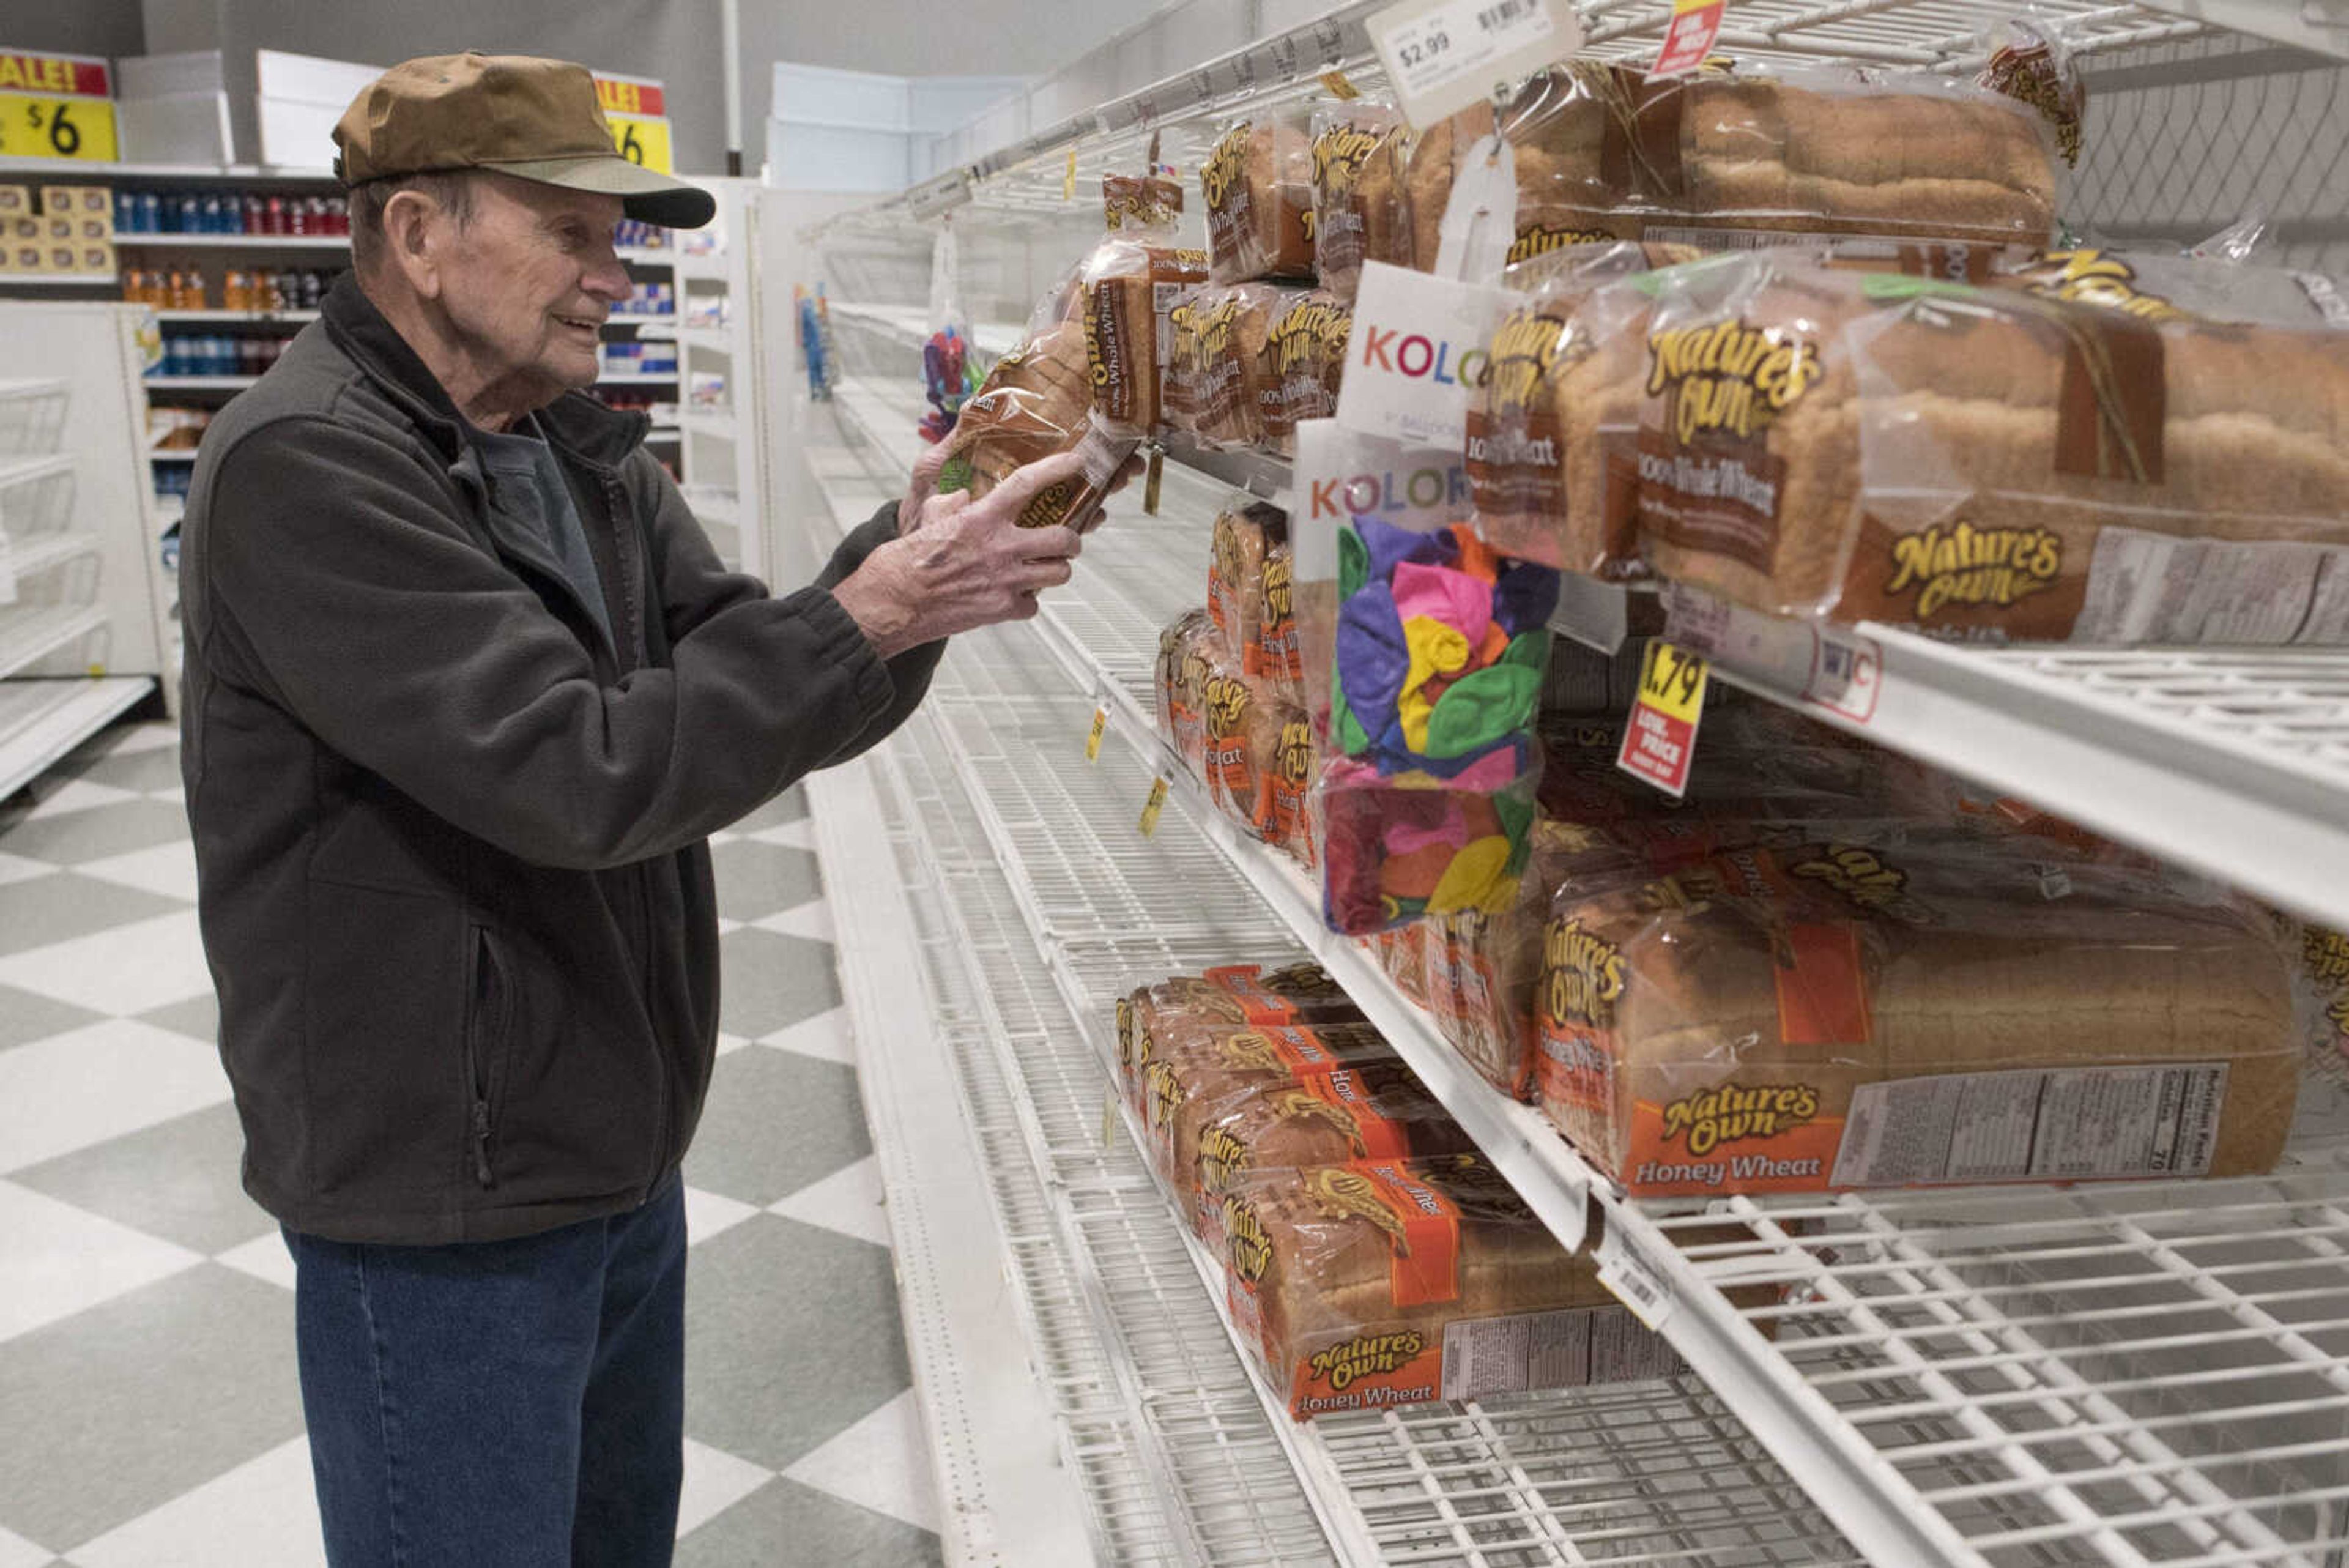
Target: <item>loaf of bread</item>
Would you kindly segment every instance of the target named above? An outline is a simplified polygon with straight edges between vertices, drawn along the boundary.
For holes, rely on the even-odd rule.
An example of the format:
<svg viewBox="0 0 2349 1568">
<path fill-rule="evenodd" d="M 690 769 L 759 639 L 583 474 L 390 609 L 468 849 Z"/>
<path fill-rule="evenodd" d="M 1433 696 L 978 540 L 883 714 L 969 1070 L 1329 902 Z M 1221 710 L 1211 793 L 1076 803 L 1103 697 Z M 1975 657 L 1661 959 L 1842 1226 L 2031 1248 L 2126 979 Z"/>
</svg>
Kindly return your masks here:
<svg viewBox="0 0 2349 1568">
<path fill-rule="evenodd" d="M 1640 1327 L 1599 1282 L 1588 1254 L 1568 1254 L 1478 1156 L 1458 1155 L 1257 1173 L 1224 1195 L 1222 1230 L 1233 1317 L 1295 1417 L 1669 1375 L 1681 1365 L 1662 1341 Z"/>
<path fill-rule="evenodd" d="M 1152 1033 L 1150 1055 L 1142 1066 L 1143 1119 L 1154 1164 L 1174 1191 L 1195 1168 L 1205 1112 L 1241 1091 L 1283 1085 L 1341 1067 L 1393 1060 L 1393 1052 L 1377 1030 L 1364 1022 L 1303 1025 L 1241 1025 Z"/>
<path fill-rule="evenodd" d="M 1284 541 L 1272 544 L 1266 551 L 1257 583 L 1258 591 L 1254 639 L 1247 649 L 1247 669 L 1268 684 L 1283 701 L 1296 705 L 1303 701 L 1303 665 L 1294 593 L 1294 560 L 1292 547 Z"/>
<path fill-rule="evenodd" d="M 1309 715 L 1300 705 L 1279 700 L 1275 706 L 1278 732 L 1273 768 L 1266 794 L 1267 813 L 1266 839 L 1283 847 L 1309 870 L 1319 865 L 1319 836 L 1310 802 L 1320 758 Z"/>
<path fill-rule="evenodd" d="M 1348 306 L 1352 303 L 1365 260 L 1408 263 L 1409 242 L 1402 172 L 1409 132 L 1396 111 L 1362 101 L 1321 109 L 1314 118 L 1312 149 L 1315 270 L 1321 286 Z"/>
<path fill-rule="evenodd" d="M 1120 1073 L 1138 1106 L 1141 1075 L 1164 1041 L 1237 1029 L 1254 1021 L 1274 1026 L 1359 1023 L 1360 1012 L 1340 986 L 1316 964 L 1300 963 L 1264 971 L 1252 965 L 1225 966 L 1200 976 L 1180 976 L 1139 988 L 1118 1001 L 1116 1024 Z"/>
<path fill-rule="evenodd" d="M 2271 1168 L 2291 1123 L 2300 1063 L 2286 963 L 2271 930 L 2236 904 L 2190 900 L 2137 873 L 2079 867 L 2052 890 L 2023 862 L 1923 848 L 1912 857 L 1822 844 L 1724 854 L 1661 880 L 1632 873 L 1604 891 L 1580 886 L 1554 902 L 1545 940 L 1538 1089 L 1545 1112 L 1585 1154 L 1637 1195 L 1672 1196 L 1998 1181 L 2251 1174 Z"/>
<path fill-rule="evenodd" d="M 1169 422 L 1209 448 L 1244 448 L 1260 445 L 1264 439 L 1260 410 L 1266 389 L 1264 348 L 1276 313 L 1288 292 L 1268 284 L 1251 283 L 1230 287 L 1207 287 L 1185 295 L 1171 307 L 1171 335 L 1164 405 Z"/>
<path fill-rule="evenodd" d="M 2017 291 L 1826 272 L 1758 254 L 1661 273 L 1647 342 L 1636 509 L 1642 552 L 1658 572 L 1768 610 L 1876 620 L 1974 640 L 2340 645 L 2349 637 L 2349 334 L 2148 317 Z"/>
<path fill-rule="evenodd" d="M 948 441 L 948 455 L 938 482 L 941 492 L 966 490 L 981 498 L 1019 467 L 1064 452 L 1080 452 L 1085 458 L 1083 472 L 1036 493 L 1016 521 L 1023 527 L 1073 525 L 1083 531 L 1098 521 L 1100 502 L 1138 441 L 1134 438 L 1102 429 L 1091 417 L 1091 380 L 1083 321 L 1073 314 L 1050 317 L 991 369 L 978 392 L 964 403 Z"/>
<path fill-rule="evenodd" d="M 1126 434 L 1147 435 L 1161 423 L 1161 388 L 1164 355 L 1171 347 L 1171 314 L 1176 299 L 1206 279 L 1205 253 L 1112 237 L 1096 248 L 1084 264 L 1082 323 L 1093 409 L 1105 427 Z"/>
<path fill-rule="evenodd" d="M 1194 609 L 1162 628 L 1154 668 L 1154 684 L 1159 728 L 1185 763 L 1203 777 L 1205 752 L 1205 685 L 1212 668 L 1217 635 L 1206 609 Z"/>
<path fill-rule="evenodd" d="M 1243 670 L 1254 674 L 1259 656 L 1256 650 L 1263 602 L 1263 573 L 1269 552 L 1287 544 L 1287 515 L 1280 508 L 1236 493 L 1216 518 L 1211 528 L 1211 555 L 1208 587 L 1208 613 L 1225 649 Z"/>
<path fill-rule="evenodd" d="M 1257 838 L 1276 838 L 1271 792 L 1278 768 L 1283 714 L 1265 685 L 1244 673 L 1235 662 L 1226 662 L 1211 671 L 1204 683 L 1205 743 L 1204 772 L 1212 799 L 1219 810 Z"/>
<path fill-rule="evenodd" d="M 1295 455 L 1295 427 L 1299 421 L 1330 417 L 1335 414 L 1351 321 L 1351 309 L 1333 294 L 1317 288 L 1287 296 L 1271 317 L 1262 352 L 1265 360 L 1258 376 L 1259 420 L 1265 449 L 1279 455 Z"/>
<path fill-rule="evenodd" d="M 1296 109 L 1268 109 L 1230 126 L 1201 167 L 1212 279 L 1220 286 L 1268 278 L 1311 279 L 1314 265 L 1312 142 L 1309 116 Z"/>
</svg>

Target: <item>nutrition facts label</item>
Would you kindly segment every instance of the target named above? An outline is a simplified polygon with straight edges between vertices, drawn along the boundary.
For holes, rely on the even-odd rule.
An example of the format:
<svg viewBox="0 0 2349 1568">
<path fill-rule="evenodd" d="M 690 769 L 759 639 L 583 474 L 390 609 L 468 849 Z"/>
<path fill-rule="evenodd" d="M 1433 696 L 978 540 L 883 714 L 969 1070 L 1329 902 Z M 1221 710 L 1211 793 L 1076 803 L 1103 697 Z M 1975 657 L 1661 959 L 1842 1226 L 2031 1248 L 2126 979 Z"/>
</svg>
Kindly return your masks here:
<svg viewBox="0 0 2349 1568">
<path fill-rule="evenodd" d="M 2159 1066 L 2013 1071 L 1930 1076 L 1860 1086 L 1854 1094 L 1832 1179 L 1837 1186 L 1893 1185 L 2033 1179 L 2052 1180 L 2207 1174 L 2228 1080 L 2224 1063 Z"/>
<path fill-rule="evenodd" d="M 2107 527 L 2098 535 L 2091 563 L 2085 602 L 2070 636 L 2079 642 L 2331 646 L 2349 639 L 2349 548 L 2290 543 L 2239 543 L 2182 538 L 2133 529 Z"/>
<path fill-rule="evenodd" d="M 1446 1400 L 1475 1398 L 1534 1389 L 1630 1381 L 1663 1376 L 1683 1368 L 1680 1359 L 1662 1338 L 1641 1326 L 1629 1312 L 1618 1307 L 1599 1307 L 1459 1321 L 1445 1325 L 1441 1397 Z"/>
</svg>

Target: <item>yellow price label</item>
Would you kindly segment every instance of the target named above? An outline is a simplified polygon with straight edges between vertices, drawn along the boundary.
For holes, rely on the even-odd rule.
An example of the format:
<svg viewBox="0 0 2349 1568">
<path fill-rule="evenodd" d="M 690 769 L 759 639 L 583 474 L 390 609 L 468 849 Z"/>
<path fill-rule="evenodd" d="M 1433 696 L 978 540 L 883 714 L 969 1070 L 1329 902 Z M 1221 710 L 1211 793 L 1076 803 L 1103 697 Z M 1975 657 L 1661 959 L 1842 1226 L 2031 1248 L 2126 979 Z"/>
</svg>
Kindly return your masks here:
<svg viewBox="0 0 2349 1568">
<path fill-rule="evenodd" d="M 1077 179 L 1077 152 L 1073 145 L 1068 152 L 1064 167 L 1061 192 L 1061 200 L 1066 201 L 1073 198 Z"/>
<path fill-rule="evenodd" d="M 1085 747 L 1085 754 L 1087 762 L 1097 762 L 1109 715 L 1107 706 L 1096 706 Z"/>
<path fill-rule="evenodd" d="M 670 124 L 667 118 L 638 117 L 623 114 L 605 115 L 616 151 L 630 161 L 664 173 L 673 172 Z"/>
<path fill-rule="evenodd" d="M 1361 97 L 1360 91 L 1342 70 L 1333 69 L 1322 73 L 1319 79 L 1323 87 L 1335 97 L 1342 100 L 1354 100 Z"/>
<path fill-rule="evenodd" d="M 106 99 L 85 98 L 55 98 L 0 93 L 0 157 L 109 162 L 119 156 L 113 103 Z"/>
<path fill-rule="evenodd" d="M 1701 711 L 1709 678 L 1709 665 L 1705 659 L 1659 639 L 1649 643 L 1640 679 L 1640 699 L 1645 705 L 1671 718 L 1693 725 Z"/>
<path fill-rule="evenodd" d="M 1154 836 L 1169 794 L 1171 781 L 1164 773 L 1154 778 L 1139 820 L 1139 830 L 1144 837 Z"/>
</svg>

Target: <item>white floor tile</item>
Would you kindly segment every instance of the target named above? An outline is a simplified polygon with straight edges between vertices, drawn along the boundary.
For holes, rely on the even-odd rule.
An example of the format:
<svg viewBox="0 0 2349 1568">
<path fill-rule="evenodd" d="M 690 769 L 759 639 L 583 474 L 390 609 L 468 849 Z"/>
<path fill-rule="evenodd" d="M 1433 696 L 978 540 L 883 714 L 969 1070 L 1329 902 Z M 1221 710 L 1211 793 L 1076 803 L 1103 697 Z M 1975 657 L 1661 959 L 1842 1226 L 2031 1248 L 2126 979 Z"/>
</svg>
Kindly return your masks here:
<svg viewBox="0 0 2349 1568">
<path fill-rule="evenodd" d="M 197 874 L 191 842 L 182 837 L 149 848 L 77 866 L 80 873 L 107 881 L 193 903 L 197 898 Z"/>
<path fill-rule="evenodd" d="M 294 1262 L 282 1235 L 274 1230 L 213 1257 L 215 1262 L 289 1291 L 295 1289 L 296 1276 Z"/>
<path fill-rule="evenodd" d="M 761 1037 L 760 1044 L 849 1065 L 854 1065 L 854 1044 L 846 1007 L 840 1007 Z"/>
<path fill-rule="evenodd" d="M 130 1019 L 109 1019 L 0 1053 L 0 1174 L 228 1100 L 231 1090 L 214 1046 Z"/>
<path fill-rule="evenodd" d="M 724 1196 L 705 1191 L 687 1185 L 684 1195 L 689 1246 L 704 1241 L 760 1212 L 756 1207 Z"/>
<path fill-rule="evenodd" d="M 755 831 L 748 836 L 755 840 L 768 844 L 813 850 L 812 819 L 802 818 Z"/>
<path fill-rule="evenodd" d="M 0 852 L 0 887 L 60 873 L 61 868 L 52 864 Z"/>
<path fill-rule="evenodd" d="M 868 1156 L 769 1206 L 771 1212 L 885 1246 L 890 1245 L 883 1186 L 875 1157 Z"/>
<path fill-rule="evenodd" d="M 185 797 L 183 785 L 173 785 L 168 788 L 146 791 L 146 798 L 166 804 L 183 805 Z"/>
<path fill-rule="evenodd" d="M 54 1560 L 53 1553 L 0 1527 L 0 1568 L 43 1568 Z"/>
<path fill-rule="evenodd" d="M 5 1340 L 93 1306 L 201 1262 L 199 1254 L 11 1183 L 0 1181 L 0 1340 Z"/>
<path fill-rule="evenodd" d="M 828 900 L 819 898 L 799 907 L 764 917 L 752 923 L 764 929 L 830 943 L 836 940 Z"/>
<path fill-rule="evenodd" d="M 678 1533 L 680 1538 L 718 1515 L 772 1479 L 773 1472 L 738 1457 L 688 1438 L 684 1443 L 684 1467 Z"/>
<path fill-rule="evenodd" d="M 723 936 L 742 929 L 744 922 L 721 916 L 717 922 L 717 928 L 719 935 Z"/>
<path fill-rule="evenodd" d="M 104 1013 L 128 1016 L 203 992 L 212 984 L 204 960 L 195 910 L 190 909 L 125 925 L 0 959 L 0 981 Z"/>
<path fill-rule="evenodd" d="M 131 732 L 114 743 L 107 753 L 110 756 L 128 755 L 163 748 L 178 743 L 180 737 L 179 727 L 167 720 L 138 724 Z"/>
<path fill-rule="evenodd" d="M 717 1055 L 725 1055 L 750 1044 L 744 1037 L 721 1032 L 716 1036 L 715 1052 Z"/>
<path fill-rule="evenodd" d="M 84 779 L 75 779 L 67 782 L 43 795 L 38 804 L 24 817 L 27 821 L 44 820 L 101 805 L 138 798 L 138 792 Z"/>
<path fill-rule="evenodd" d="M 730 830 L 719 830 L 709 835 L 708 843 L 714 847 L 736 841 L 744 836 Z"/>
<path fill-rule="evenodd" d="M 938 1507 L 930 1452 L 915 1392 L 909 1389 L 784 1470 L 786 1478 L 929 1531 L 938 1530 Z"/>
<path fill-rule="evenodd" d="M 71 1552 L 69 1561 L 78 1568 L 324 1568 L 325 1558 L 306 1438 L 296 1438 Z"/>
</svg>

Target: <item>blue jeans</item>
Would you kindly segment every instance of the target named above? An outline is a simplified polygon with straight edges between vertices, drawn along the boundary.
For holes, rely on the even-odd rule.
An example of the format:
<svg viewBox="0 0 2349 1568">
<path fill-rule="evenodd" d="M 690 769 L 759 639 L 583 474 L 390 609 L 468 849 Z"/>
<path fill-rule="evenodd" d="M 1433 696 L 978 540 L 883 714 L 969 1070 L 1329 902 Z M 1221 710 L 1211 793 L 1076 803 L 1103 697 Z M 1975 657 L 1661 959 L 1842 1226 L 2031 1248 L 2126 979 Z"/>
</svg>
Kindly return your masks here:
<svg viewBox="0 0 2349 1568">
<path fill-rule="evenodd" d="M 686 1237 L 681 1181 L 675 1175 L 642 1209 L 513 1241 L 429 1247 L 351 1244 L 286 1231 L 297 1269 L 297 1337 L 300 1379 L 328 1561 L 336 1568 L 645 1568 L 671 1563 L 682 1469 L 683 1324 Z"/>
</svg>

